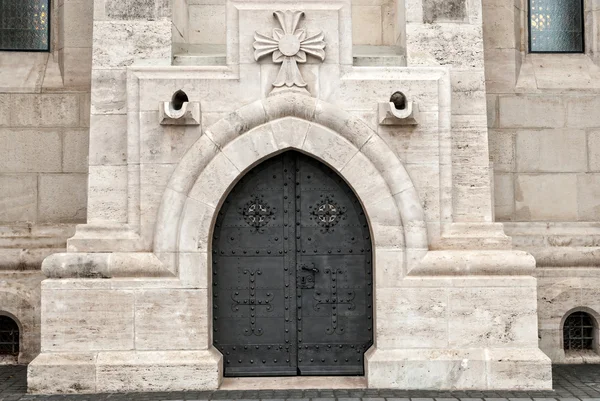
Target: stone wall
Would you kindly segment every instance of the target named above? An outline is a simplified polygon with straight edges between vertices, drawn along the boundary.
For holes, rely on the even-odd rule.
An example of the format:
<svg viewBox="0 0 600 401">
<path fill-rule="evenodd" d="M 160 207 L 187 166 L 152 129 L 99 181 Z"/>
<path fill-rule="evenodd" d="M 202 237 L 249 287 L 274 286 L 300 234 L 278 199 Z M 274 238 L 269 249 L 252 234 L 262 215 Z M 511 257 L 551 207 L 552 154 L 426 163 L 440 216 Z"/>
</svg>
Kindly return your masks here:
<svg viewBox="0 0 600 401">
<path fill-rule="evenodd" d="M 587 308 L 597 315 L 599 310 L 595 301 L 600 295 L 596 282 L 597 277 L 600 222 L 600 69 L 598 63 L 598 22 L 600 14 L 600 1 L 590 0 L 585 2 L 586 54 L 528 54 L 527 2 L 523 0 L 507 1 L 483 0 L 485 58 L 490 154 L 494 169 L 496 221 L 505 222 L 505 232 L 513 238 L 513 247 L 531 252 L 537 259 L 539 316 L 541 347 L 554 361 L 566 361 L 562 347 L 562 320 L 573 308 Z"/>
<path fill-rule="evenodd" d="M 40 270 L 42 260 L 52 253 L 64 251 L 67 238 L 73 235 L 75 224 L 86 222 L 90 88 L 93 0 L 68 0 L 52 2 L 51 19 L 51 52 L 0 52 L 0 267 L 2 278 L 0 289 L 0 314 L 7 313 L 18 321 L 21 328 L 21 351 L 19 362 L 29 362 L 39 351 L 39 283 L 44 277 Z"/>
</svg>

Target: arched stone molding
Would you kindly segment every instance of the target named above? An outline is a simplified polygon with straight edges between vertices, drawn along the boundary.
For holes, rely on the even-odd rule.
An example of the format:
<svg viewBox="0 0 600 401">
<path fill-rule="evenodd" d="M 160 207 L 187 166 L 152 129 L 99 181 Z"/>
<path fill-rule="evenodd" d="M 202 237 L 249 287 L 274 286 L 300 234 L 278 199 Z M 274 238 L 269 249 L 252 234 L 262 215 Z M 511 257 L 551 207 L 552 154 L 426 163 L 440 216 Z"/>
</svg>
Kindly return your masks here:
<svg viewBox="0 0 600 401">
<path fill-rule="evenodd" d="M 210 243 L 216 214 L 229 191 L 245 172 L 265 159 L 289 149 L 301 151 L 325 163 L 346 180 L 361 202 L 369 220 L 374 248 L 376 275 L 382 285 L 394 286 L 427 252 L 427 235 L 423 209 L 412 181 L 398 158 L 383 140 L 361 120 L 323 101 L 293 93 L 282 93 L 245 106 L 212 125 L 184 156 L 169 181 L 160 206 L 154 240 L 154 251 L 173 273 L 177 273 L 184 284 L 207 289 Z"/>
</svg>

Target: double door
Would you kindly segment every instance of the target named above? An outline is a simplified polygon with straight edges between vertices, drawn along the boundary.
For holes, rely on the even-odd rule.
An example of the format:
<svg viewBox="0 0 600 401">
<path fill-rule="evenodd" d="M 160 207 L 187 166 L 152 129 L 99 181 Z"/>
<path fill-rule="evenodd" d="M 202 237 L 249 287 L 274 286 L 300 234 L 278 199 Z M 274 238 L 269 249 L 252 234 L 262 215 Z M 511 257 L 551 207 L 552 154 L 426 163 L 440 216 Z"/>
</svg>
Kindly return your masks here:
<svg viewBox="0 0 600 401">
<path fill-rule="evenodd" d="M 332 170 L 318 161 L 300 153 L 290 151 L 263 162 L 244 176 L 228 196 L 219 213 L 215 225 L 212 250 L 213 332 L 214 346 L 224 355 L 224 376 L 355 375 L 364 375 L 363 359 L 365 351 L 372 345 L 373 335 L 372 257 L 370 233 L 365 214 L 357 198 L 345 182 Z"/>
</svg>

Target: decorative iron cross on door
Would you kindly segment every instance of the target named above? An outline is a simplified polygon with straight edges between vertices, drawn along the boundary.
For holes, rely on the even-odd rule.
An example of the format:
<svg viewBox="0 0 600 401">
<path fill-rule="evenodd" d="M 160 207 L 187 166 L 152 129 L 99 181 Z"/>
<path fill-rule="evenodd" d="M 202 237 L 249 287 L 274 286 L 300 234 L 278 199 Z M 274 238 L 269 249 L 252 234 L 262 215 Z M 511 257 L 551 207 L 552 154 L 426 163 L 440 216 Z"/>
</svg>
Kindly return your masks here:
<svg viewBox="0 0 600 401">
<path fill-rule="evenodd" d="M 344 330 L 343 326 L 338 329 L 338 313 L 340 305 L 348 305 L 348 310 L 354 310 L 356 307 L 353 301 L 355 297 L 354 291 L 346 289 L 343 289 L 345 296 L 340 296 L 338 286 L 339 281 L 338 278 L 338 274 L 342 274 L 345 272 L 341 269 L 332 269 L 328 268 L 323 271 L 329 275 L 330 283 L 330 290 L 329 297 L 325 298 L 319 298 L 320 292 L 316 291 L 313 298 L 317 301 L 314 306 L 314 310 L 319 310 L 321 305 L 327 304 L 331 306 L 331 327 L 326 329 L 326 333 L 331 335 L 337 331 L 339 335 L 342 334 Z"/>
<path fill-rule="evenodd" d="M 248 201 L 241 212 L 247 224 L 254 228 L 256 232 L 260 232 L 263 226 L 267 225 L 274 213 L 274 212 L 266 202 L 261 197 L 252 195 L 252 199 Z"/>
<path fill-rule="evenodd" d="M 233 311 L 238 311 L 240 306 L 248 306 L 250 309 L 249 318 L 250 324 L 250 328 L 245 328 L 243 333 L 247 336 L 253 335 L 260 336 L 263 334 L 263 328 L 256 328 L 256 307 L 266 307 L 266 311 L 270 312 L 274 309 L 272 303 L 274 297 L 272 293 L 268 292 L 266 294 L 266 298 L 257 298 L 256 293 L 256 277 L 262 275 L 262 271 L 258 269 L 254 271 L 249 269 L 244 269 L 244 275 L 248 275 L 249 281 L 249 288 L 248 286 L 249 296 L 245 299 L 236 299 L 239 295 L 239 291 L 235 291 L 231 296 L 233 301 L 232 308 Z"/>
</svg>

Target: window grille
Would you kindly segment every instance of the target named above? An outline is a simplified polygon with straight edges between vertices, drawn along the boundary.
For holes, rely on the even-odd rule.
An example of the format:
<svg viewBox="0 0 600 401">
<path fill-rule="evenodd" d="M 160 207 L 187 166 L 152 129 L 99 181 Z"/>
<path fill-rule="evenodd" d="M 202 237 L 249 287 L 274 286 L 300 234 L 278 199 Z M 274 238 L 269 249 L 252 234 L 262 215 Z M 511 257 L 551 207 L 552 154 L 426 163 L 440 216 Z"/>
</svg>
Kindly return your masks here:
<svg viewBox="0 0 600 401">
<path fill-rule="evenodd" d="M 19 51 L 48 51 L 50 44 L 50 0 L 0 0 L 0 50 Z"/>
<path fill-rule="evenodd" d="M 18 355 L 19 351 L 19 328 L 17 324 L 14 320 L 9 317 L 5 316 L 0 316 L 0 355 Z"/>
<path fill-rule="evenodd" d="M 580 53 L 584 52 L 584 31 L 583 0 L 529 0 L 529 51 L 533 53 Z"/>
<path fill-rule="evenodd" d="M 575 312 L 567 317 L 564 324 L 563 331 L 564 350 L 584 350 L 593 349 L 594 341 L 594 332 L 595 330 L 593 318 L 588 313 L 582 312 Z"/>
</svg>

